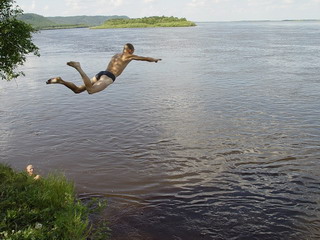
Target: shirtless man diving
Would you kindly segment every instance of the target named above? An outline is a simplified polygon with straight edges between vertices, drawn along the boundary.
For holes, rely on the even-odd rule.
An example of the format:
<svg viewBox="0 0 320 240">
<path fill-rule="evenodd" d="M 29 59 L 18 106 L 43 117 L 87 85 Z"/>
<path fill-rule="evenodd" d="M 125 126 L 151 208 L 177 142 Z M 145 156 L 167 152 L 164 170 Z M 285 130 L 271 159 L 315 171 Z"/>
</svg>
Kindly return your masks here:
<svg viewBox="0 0 320 240">
<path fill-rule="evenodd" d="M 61 84 L 72 90 L 75 94 L 83 92 L 86 90 L 89 94 L 93 94 L 99 92 L 103 90 L 113 83 L 117 77 L 121 74 L 128 64 L 133 60 L 153 62 L 157 63 L 157 62 L 162 60 L 149 57 L 145 57 L 133 55 L 134 50 L 134 46 L 128 42 L 124 47 L 122 53 L 117 54 L 113 56 L 108 65 L 106 71 L 101 71 L 90 80 L 90 79 L 82 69 L 79 62 L 75 62 L 71 61 L 66 64 L 76 69 L 80 74 L 83 80 L 84 84 L 85 85 L 77 86 L 74 83 L 65 81 L 60 77 L 50 79 L 45 83 L 50 84 Z"/>
</svg>

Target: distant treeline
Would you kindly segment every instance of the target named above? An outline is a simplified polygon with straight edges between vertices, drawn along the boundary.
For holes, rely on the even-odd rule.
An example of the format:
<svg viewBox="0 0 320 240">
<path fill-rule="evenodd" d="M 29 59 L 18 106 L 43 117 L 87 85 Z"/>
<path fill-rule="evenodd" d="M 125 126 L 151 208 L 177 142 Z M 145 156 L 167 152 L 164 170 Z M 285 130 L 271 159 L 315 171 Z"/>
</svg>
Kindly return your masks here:
<svg viewBox="0 0 320 240">
<path fill-rule="evenodd" d="M 20 16 L 19 19 L 27 23 L 32 25 L 35 28 L 40 30 L 45 29 L 50 29 L 73 28 L 78 28 L 83 27 L 81 28 L 96 26 L 100 25 L 104 22 L 109 19 L 115 18 L 119 19 L 124 18 L 129 18 L 126 16 L 120 16 L 116 15 L 110 16 L 81 16 L 59 17 L 45 17 L 37 14 L 27 13 Z"/>
<path fill-rule="evenodd" d="M 186 27 L 195 26 L 197 25 L 193 22 L 189 21 L 185 18 L 169 17 L 161 16 L 163 17 L 155 16 L 152 17 L 148 17 L 132 19 L 112 19 L 105 21 L 101 26 L 95 27 L 91 27 L 95 29 L 112 28 L 136 28 L 157 27 Z"/>
</svg>

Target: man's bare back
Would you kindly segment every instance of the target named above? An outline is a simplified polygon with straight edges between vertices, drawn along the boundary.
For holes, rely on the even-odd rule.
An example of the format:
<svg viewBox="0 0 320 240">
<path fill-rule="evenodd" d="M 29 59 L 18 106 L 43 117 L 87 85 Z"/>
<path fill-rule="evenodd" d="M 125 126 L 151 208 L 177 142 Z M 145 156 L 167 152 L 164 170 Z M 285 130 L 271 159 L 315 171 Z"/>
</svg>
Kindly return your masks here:
<svg viewBox="0 0 320 240">
<path fill-rule="evenodd" d="M 99 92 L 103 90 L 113 83 L 116 78 L 121 75 L 121 74 L 129 63 L 133 60 L 153 62 L 157 63 L 157 62 L 162 60 L 158 59 L 133 55 L 134 49 L 132 44 L 129 43 L 124 46 L 122 53 L 117 54 L 112 57 L 107 67 L 106 71 L 100 71 L 97 75 L 90 79 L 82 69 L 79 62 L 69 62 L 66 64 L 76 69 L 80 74 L 83 80 L 84 84 L 85 85 L 77 86 L 71 82 L 68 82 L 61 79 L 61 77 L 52 78 L 47 81 L 47 84 L 60 84 L 64 85 L 70 89 L 75 93 L 80 93 L 86 90 L 90 94 Z"/>
</svg>

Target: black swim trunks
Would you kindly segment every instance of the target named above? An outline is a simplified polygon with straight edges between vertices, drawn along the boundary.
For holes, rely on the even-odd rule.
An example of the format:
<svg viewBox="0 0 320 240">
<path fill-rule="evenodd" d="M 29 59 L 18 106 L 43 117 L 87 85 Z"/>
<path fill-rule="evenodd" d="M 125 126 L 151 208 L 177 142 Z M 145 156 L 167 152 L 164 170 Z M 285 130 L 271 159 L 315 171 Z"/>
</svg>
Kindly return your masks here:
<svg viewBox="0 0 320 240">
<path fill-rule="evenodd" d="M 97 76 L 95 76 L 98 81 L 102 75 L 105 75 L 112 79 L 113 81 L 114 82 L 116 78 L 114 74 L 108 71 L 101 71 L 97 74 L 95 75 Z"/>
</svg>

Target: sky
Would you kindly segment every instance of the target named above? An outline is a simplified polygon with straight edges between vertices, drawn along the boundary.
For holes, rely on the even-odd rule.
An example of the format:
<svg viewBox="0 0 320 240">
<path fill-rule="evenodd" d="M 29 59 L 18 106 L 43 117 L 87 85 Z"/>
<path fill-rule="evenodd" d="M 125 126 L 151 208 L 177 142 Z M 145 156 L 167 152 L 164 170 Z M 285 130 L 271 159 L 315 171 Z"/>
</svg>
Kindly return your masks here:
<svg viewBox="0 0 320 240">
<path fill-rule="evenodd" d="M 16 0 L 16 4 L 20 6 L 25 13 L 34 13 L 46 16 L 65 16 L 88 15 L 88 16 L 101 15 L 107 16 L 112 15 L 125 15 L 131 18 L 136 18 L 152 16 L 167 16 L 184 17 L 192 21 L 231 21 L 254 20 L 283 20 L 290 19 L 294 20 L 307 19 L 320 19 L 320 0 L 53 0 Z"/>
</svg>

